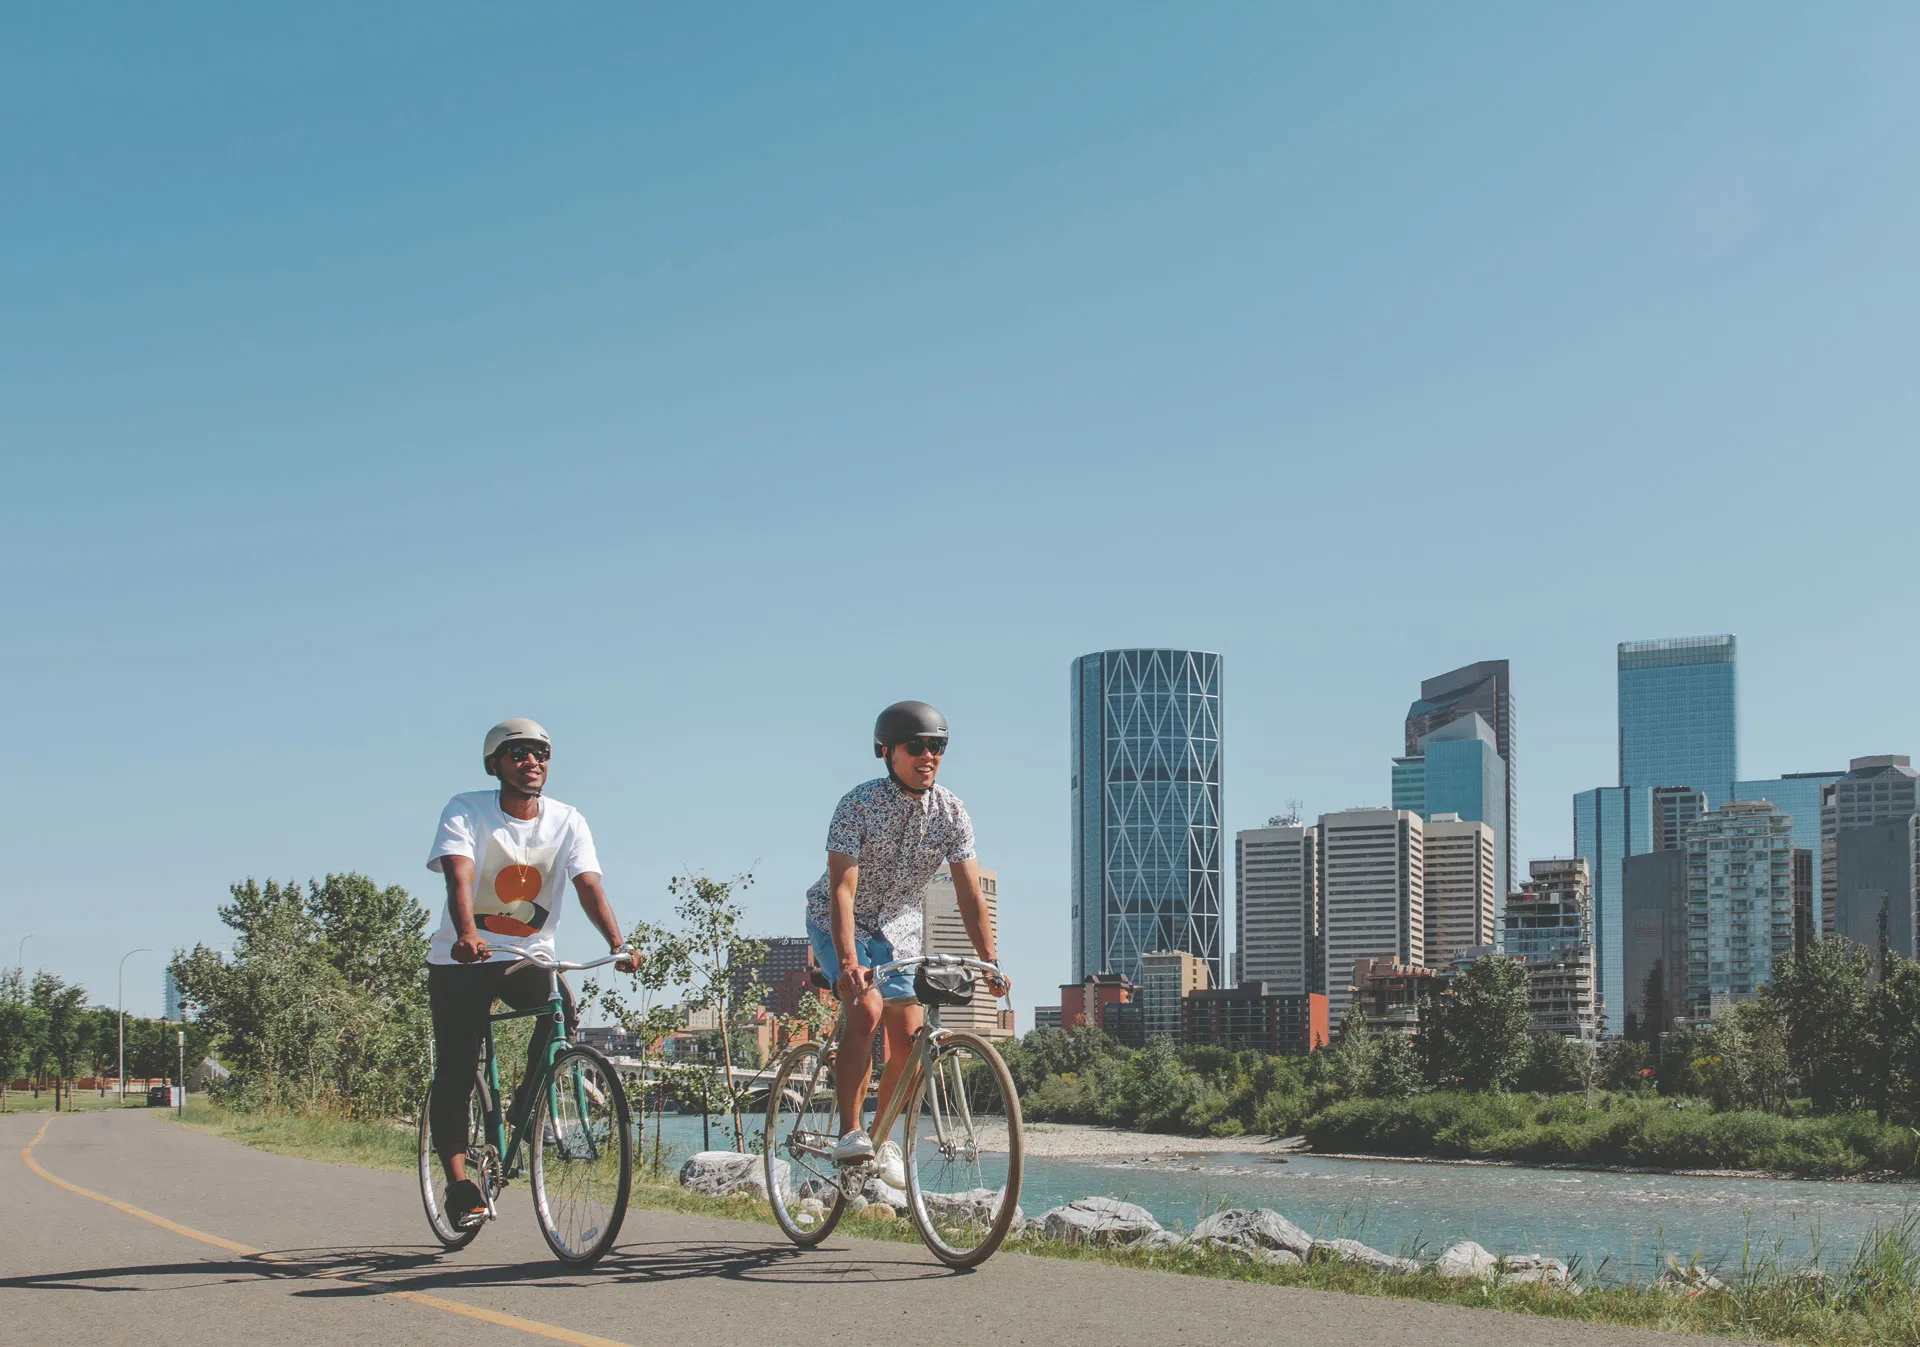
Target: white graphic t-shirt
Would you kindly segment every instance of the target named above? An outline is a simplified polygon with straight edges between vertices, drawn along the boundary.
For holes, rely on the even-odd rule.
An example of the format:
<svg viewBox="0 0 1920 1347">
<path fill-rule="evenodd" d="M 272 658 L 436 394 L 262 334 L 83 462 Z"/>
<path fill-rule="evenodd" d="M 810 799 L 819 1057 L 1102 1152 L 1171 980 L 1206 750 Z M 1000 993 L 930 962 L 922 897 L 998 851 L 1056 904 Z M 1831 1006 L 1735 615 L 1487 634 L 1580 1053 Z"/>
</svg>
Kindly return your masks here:
<svg viewBox="0 0 1920 1347">
<path fill-rule="evenodd" d="M 483 940 L 495 948 L 557 957 L 554 935 L 569 882 L 580 874 L 600 872 L 592 836 L 580 812 L 549 797 L 542 797 L 538 816 L 524 821 L 503 813 L 495 790 L 456 794 L 443 811 L 427 865 L 434 872 L 444 871 L 443 857 L 461 855 L 474 861 L 473 906 L 476 927 Z M 429 964 L 454 964 L 450 951 L 457 936 L 449 910 L 443 902 L 443 920 L 430 945 Z"/>
</svg>

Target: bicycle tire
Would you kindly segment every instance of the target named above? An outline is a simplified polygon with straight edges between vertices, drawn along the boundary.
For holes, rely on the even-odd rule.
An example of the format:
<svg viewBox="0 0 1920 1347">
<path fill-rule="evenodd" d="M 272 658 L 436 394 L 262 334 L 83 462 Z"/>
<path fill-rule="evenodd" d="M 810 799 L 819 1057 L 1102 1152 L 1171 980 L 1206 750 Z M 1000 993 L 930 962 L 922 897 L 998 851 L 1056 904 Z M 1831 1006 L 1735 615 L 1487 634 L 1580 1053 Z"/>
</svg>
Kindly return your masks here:
<svg viewBox="0 0 1920 1347">
<path fill-rule="evenodd" d="M 936 1052 L 928 1058 L 921 1081 L 907 1105 L 905 1156 L 909 1214 L 928 1249 L 942 1262 L 957 1269 L 979 1265 L 1000 1248 L 1016 1217 L 1023 1169 L 1023 1126 L 1019 1098 L 1008 1068 L 992 1044 L 976 1034 L 955 1031 L 942 1034 Z M 968 1134 L 959 1150 L 974 1149 L 976 1174 L 983 1172 L 977 1164 L 980 1134 L 973 1129 L 989 1126 L 974 1120 L 973 1113 L 988 1111 L 975 1106 L 991 1103 L 982 1089 L 977 1098 L 972 1093 L 987 1083 L 976 1077 L 970 1088 L 958 1060 L 961 1051 L 970 1053 L 987 1073 L 1002 1102 L 996 1117 L 1006 1127 L 1005 1170 L 999 1189 L 973 1184 L 958 1194 L 949 1187 L 933 1194 L 923 1187 L 922 1160 L 928 1146 L 937 1153 L 942 1147 L 936 1134 L 924 1134 L 921 1127 L 929 1118 L 928 1104 L 937 1102 L 949 1130 L 957 1116 L 965 1116 L 961 1126 Z M 987 1209 L 991 1216 L 982 1230 L 976 1221 L 968 1224 L 983 1235 L 978 1243 L 962 1248 L 950 1238 L 958 1229 L 951 1220 L 936 1220 L 931 1197 L 955 1201 L 946 1211 Z M 960 1081 L 961 1107 L 955 1108 L 947 1066 Z"/>
<path fill-rule="evenodd" d="M 418 1170 L 421 1196 L 431 1230 L 445 1250 L 452 1251 L 464 1248 L 476 1238 L 484 1222 L 464 1230 L 455 1227 L 442 1210 L 438 1188 L 444 1177 L 444 1171 L 431 1141 L 430 1122 L 431 1084 L 421 1100 L 418 1124 Z M 476 1102 L 477 1092 L 469 1092 L 470 1150 L 475 1128 L 484 1128 L 484 1120 Z"/>
<path fill-rule="evenodd" d="M 804 1042 L 784 1053 L 768 1092 L 763 1141 L 763 1172 L 770 1203 L 778 1227 L 797 1246 L 810 1249 L 825 1239 L 837 1225 L 846 1209 L 846 1194 L 830 1156 L 818 1159 L 810 1151 L 824 1136 L 828 1148 L 838 1139 L 833 1127 L 839 1111 L 832 1087 L 831 1064 L 823 1060 L 824 1044 Z M 799 1203 L 809 1197 L 820 1202 L 818 1193 L 800 1194 L 808 1178 L 830 1184 L 833 1195 L 822 1214 L 799 1211 Z M 781 1132 L 782 1102 L 798 1102 L 800 1107 L 792 1110 L 792 1126 L 783 1139 Z M 786 1158 L 789 1166 L 789 1188 L 782 1192 L 774 1162 Z M 825 1116 L 828 1130 L 823 1132 L 817 1118 Z"/>
<path fill-rule="evenodd" d="M 621 1227 L 631 1190 L 633 1138 L 628 1100 L 616 1071 L 604 1056 L 592 1048 L 576 1045 L 560 1053 L 537 1101 L 530 1136 L 529 1174 L 537 1222 L 554 1256 L 571 1266 L 588 1267 L 610 1251 Z M 562 1188 L 574 1191 L 556 1193 L 547 1166 L 555 1159 L 561 1164 Z M 610 1152 L 616 1165 L 611 1187 L 602 1162 Z M 604 1117 L 588 1117 L 604 1103 Z"/>
</svg>

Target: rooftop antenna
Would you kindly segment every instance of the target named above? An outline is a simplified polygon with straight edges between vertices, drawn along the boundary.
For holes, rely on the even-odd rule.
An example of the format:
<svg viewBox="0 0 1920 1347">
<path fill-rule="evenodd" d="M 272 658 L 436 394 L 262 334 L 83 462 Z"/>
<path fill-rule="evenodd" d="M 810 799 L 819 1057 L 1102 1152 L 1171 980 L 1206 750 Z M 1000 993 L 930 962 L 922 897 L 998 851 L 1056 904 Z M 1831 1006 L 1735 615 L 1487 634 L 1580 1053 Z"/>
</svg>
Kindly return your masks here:
<svg viewBox="0 0 1920 1347">
<path fill-rule="evenodd" d="M 1268 827 L 1299 827 L 1302 823 L 1303 800 L 1291 797 L 1286 803 L 1286 808 L 1284 813 L 1270 817 Z"/>
</svg>

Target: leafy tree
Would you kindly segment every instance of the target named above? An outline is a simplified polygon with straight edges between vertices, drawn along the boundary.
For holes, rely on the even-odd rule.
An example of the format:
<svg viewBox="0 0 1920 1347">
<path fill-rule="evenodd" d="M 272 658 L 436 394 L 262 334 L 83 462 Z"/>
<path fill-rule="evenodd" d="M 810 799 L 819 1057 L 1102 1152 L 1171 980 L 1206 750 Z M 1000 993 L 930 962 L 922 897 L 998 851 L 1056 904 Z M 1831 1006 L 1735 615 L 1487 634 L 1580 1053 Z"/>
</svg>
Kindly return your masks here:
<svg viewBox="0 0 1920 1347">
<path fill-rule="evenodd" d="M 1636 1092 L 1651 1087 L 1653 1071 L 1653 1054 L 1648 1042 L 1629 1039 L 1604 1044 L 1599 1053 L 1597 1065 L 1598 1079 L 1602 1088 L 1613 1091 Z"/>
<path fill-rule="evenodd" d="M 1783 955 L 1774 965 L 1771 995 L 1783 1018 L 1788 1062 L 1817 1113 L 1850 1112 L 1867 1104 L 1871 1094 L 1865 1069 L 1871 1061 L 1869 999 L 1873 978 L 1872 958 L 1859 946 L 1840 938 L 1812 942 L 1801 956 Z"/>
<path fill-rule="evenodd" d="M 1430 1076 L 1440 1082 L 1456 1080 L 1467 1090 L 1505 1091 L 1515 1082 L 1530 1056 L 1533 1028 L 1528 1005 L 1527 969 L 1521 961 L 1499 957 L 1478 958 L 1455 982 L 1447 994 L 1423 1002 L 1422 1044 Z"/>
<path fill-rule="evenodd" d="M 635 924 L 627 934 L 627 944 L 641 956 L 640 968 L 633 974 L 612 974 L 604 988 L 597 978 L 583 984 L 583 1001 L 593 1004 L 641 1045 L 641 1059 L 654 1074 L 655 1139 L 653 1165 L 657 1170 L 663 1162 L 663 1119 L 669 1072 L 660 1061 L 663 1040 L 680 1025 L 672 1006 L 662 1003 L 663 992 L 683 986 L 692 975 L 685 939 L 662 926 L 644 921 Z M 644 1071 L 641 1077 L 626 1082 L 629 1094 L 636 1097 L 643 1137 L 647 1108 Z"/>
<path fill-rule="evenodd" d="M 1870 1070 L 1866 1076 L 1872 1104 L 1884 1122 L 1895 1117 L 1909 1122 L 1920 1117 L 1920 964 L 1897 956 L 1890 956 L 1885 975 L 1870 991 L 1867 1010 Z"/>
<path fill-rule="evenodd" d="M 1532 1093 L 1561 1094 L 1582 1092 L 1588 1088 L 1595 1063 L 1591 1049 L 1576 1041 L 1556 1033 L 1536 1032 L 1531 1035 L 1525 1063 L 1516 1080 L 1518 1089 Z"/>
<path fill-rule="evenodd" d="M 172 967 L 184 1000 L 199 1011 L 198 1020 L 216 1035 L 233 1074 L 224 1091 L 239 1102 L 305 1108 L 323 1104 L 363 1116 L 390 1116 L 416 1103 L 425 1083 L 429 1022 L 419 971 L 424 962 L 426 912 L 397 889 L 378 890 L 362 876 L 346 875 L 310 882 L 304 895 L 296 883 L 235 884 L 218 915 L 236 934 L 231 958 L 202 946 L 176 955 Z"/>
<path fill-rule="evenodd" d="M 1387 1032 L 1378 1036 L 1369 1068 L 1366 1092 L 1371 1097 L 1390 1100 L 1407 1099 L 1418 1093 L 1423 1083 L 1423 1072 L 1418 1050 L 1411 1036 L 1398 1032 Z"/>
<path fill-rule="evenodd" d="M 1705 1052 L 1696 1056 L 1694 1064 L 1706 1093 L 1717 1111 L 1748 1109 L 1779 1111 L 1785 1104 L 1785 1082 L 1790 1070 L 1785 1025 L 1778 1006 L 1767 996 L 1755 1001 L 1737 1003 L 1718 1017 L 1705 1036 Z"/>
<path fill-rule="evenodd" d="M 1705 1088 L 1701 1075 L 1695 1064 L 1697 1058 L 1708 1055 L 1703 1036 L 1689 1032 L 1676 1031 L 1667 1035 L 1663 1042 L 1656 1067 L 1656 1084 L 1659 1094 L 1664 1097 L 1692 1096 L 1702 1094 Z"/>
<path fill-rule="evenodd" d="M 0 972 L 0 1107 L 4 1107 L 6 1089 L 16 1073 L 28 1073 L 43 1049 L 46 1028 L 44 1011 L 28 999 L 24 970 L 17 967 Z"/>
<path fill-rule="evenodd" d="M 83 987 L 68 983 L 54 974 L 41 970 L 33 977 L 28 994 L 29 1003 L 41 1012 L 43 1028 L 37 1046 L 36 1073 L 44 1077 L 49 1066 L 53 1067 L 59 1080 L 71 1079 L 73 1066 L 86 1052 L 91 1020 L 85 1005 L 86 993 Z"/>
</svg>

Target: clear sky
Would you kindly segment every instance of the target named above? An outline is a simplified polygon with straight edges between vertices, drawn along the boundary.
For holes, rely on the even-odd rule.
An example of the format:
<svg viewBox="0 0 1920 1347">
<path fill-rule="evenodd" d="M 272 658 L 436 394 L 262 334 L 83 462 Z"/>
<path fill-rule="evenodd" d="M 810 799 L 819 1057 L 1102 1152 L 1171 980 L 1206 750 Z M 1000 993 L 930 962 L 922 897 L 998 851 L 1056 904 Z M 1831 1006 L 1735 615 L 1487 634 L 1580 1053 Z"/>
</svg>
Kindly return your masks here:
<svg viewBox="0 0 1920 1347">
<path fill-rule="evenodd" d="M 0 682 L 7 714 L 0 961 L 48 965 L 110 1001 L 120 953 L 220 937 L 214 909 L 233 880 L 357 869 L 439 902 L 423 856 L 445 797 L 480 785 L 479 737 L 500 716 L 537 716 L 558 739 L 551 791 L 587 812 L 621 916 L 662 915 L 671 873 L 753 869 L 756 924 L 794 934 L 837 795 L 873 773 L 866 736 L 879 706 L 910 695 L 941 705 L 956 729 L 943 779 L 967 801 L 1002 888 L 1002 937 L 1022 1022 L 1068 972 L 1068 662 L 1087 650 L 1147 643 L 1224 654 L 1227 825 L 1256 826 L 1295 796 L 1312 812 L 1386 800 L 1404 712 L 1422 677 L 1483 657 L 1515 662 L 1522 858 L 1569 850 L 1571 792 L 1615 780 L 1614 643 L 1719 630 L 1739 634 L 1743 774 L 1841 767 L 1850 754 L 1915 750 L 1916 314 L 1920 314 L 1920 7 L 1727 5 L 764 6 L 48 7 L 14 13 L 0 51 Z M 158 1012 L 161 958 L 129 961 L 129 1007 Z M 576 913 L 562 950 L 594 949 Z"/>
</svg>

